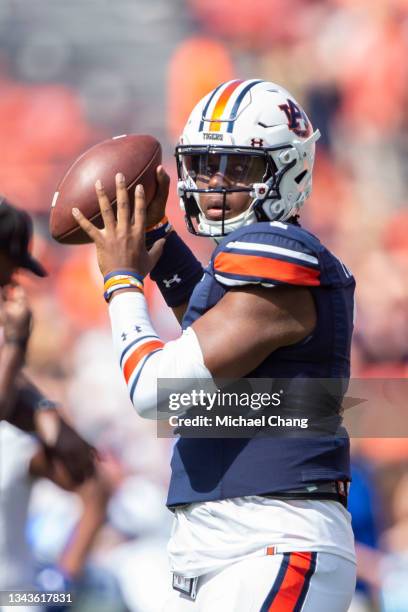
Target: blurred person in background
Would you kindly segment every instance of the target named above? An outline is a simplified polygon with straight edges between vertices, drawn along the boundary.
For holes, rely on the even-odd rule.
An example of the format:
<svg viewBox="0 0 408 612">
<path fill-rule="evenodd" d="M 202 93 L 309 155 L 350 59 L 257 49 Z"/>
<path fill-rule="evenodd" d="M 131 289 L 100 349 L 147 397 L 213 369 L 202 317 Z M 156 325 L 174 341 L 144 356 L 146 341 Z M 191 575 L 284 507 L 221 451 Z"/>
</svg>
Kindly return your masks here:
<svg viewBox="0 0 408 612">
<path fill-rule="evenodd" d="M 353 440 L 352 450 L 353 449 L 351 466 L 352 476 L 349 498 L 349 510 L 352 517 L 352 524 L 356 545 L 357 567 L 357 579 L 356 592 L 349 612 L 370 612 L 378 602 L 379 579 L 374 570 L 381 556 L 380 552 L 379 537 L 383 524 L 384 509 L 376 478 L 375 469 L 358 449 L 357 441 Z"/>
<path fill-rule="evenodd" d="M 197 235 L 212 237 L 218 245 L 205 271 L 171 227 L 164 213 L 169 183 L 162 166 L 157 169 L 159 191 L 147 211 L 142 186 L 136 186 L 134 221 L 130 220 L 128 193 L 124 175 L 116 175 L 117 220 L 100 180 L 95 184 L 105 229 L 99 230 L 74 207 L 73 215 L 95 244 L 99 265 L 105 281 L 105 298 L 109 305 L 114 344 L 134 406 L 142 417 L 157 418 L 157 385 L 160 378 L 192 379 L 197 383 L 219 378 L 260 377 L 288 379 L 349 378 L 353 310 L 354 278 L 347 268 L 299 223 L 299 210 L 310 193 L 316 140 L 320 136 L 291 94 L 276 84 L 258 80 L 236 80 L 221 84 L 195 106 L 176 149 L 179 178 L 178 190 L 185 210 L 188 229 Z M 355 588 L 355 562 L 354 543 L 347 503 L 347 490 L 350 477 L 348 436 L 344 433 L 340 437 L 328 435 L 289 440 L 284 438 L 218 439 L 181 437 L 174 448 L 168 505 L 175 513 L 175 524 L 169 547 L 174 590 L 164 609 L 231 612 L 274 609 L 347 611 Z M 149 272 L 185 330 L 179 339 L 164 344 L 152 326 L 143 293 L 143 279 Z M 322 396 L 318 406 L 324 413 L 328 397 Z"/>
<path fill-rule="evenodd" d="M 0 459 L 1 463 L 0 484 L 0 589 L 5 590 L 41 589 L 45 592 L 70 592 L 74 602 L 81 580 L 83 571 L 90 549 L 99 530 L 105 521 L 106 507 L 110 493 L 101 470 L 96 469 L 94 474 L 85 478 L 82 484 L 75 482 L 66 466 L 66 460 L 55 457 L 50 461 L 47 450 L 37 438 L 22 431 L 4 420 L 0 424 Z M 34 486 L 38 478 L 46 478 L 65 490 L 77 493 L 81 501 L 82 509 L 78 520 L 62 552 L 52 565 L 46 565 L 37 576 L 37 564 L 27 539 L 27 522 L 30 498 Z M 44 605 L 45 610 L 52 608 Z"/>
<path fill-rule="evenodd" d="M 374 565 L 374 577 L 377 573 L 377 580 L 381 601 L 381 611 L 386 612 L 406 612 L 408 599 L 408 586 L 407 582 L 408 568 L 408 463 L 402 459 L 391 463 L 382 473 L 383 485 L 388 495 L 388 515 L 389 524 L 380 537 L 381 550 L 383 554 L 379 562 Z"/>
<path fill-rule="evenodd" d="M 79 492 L 83 502 L 83 512 L 73 535 L 58 562 L 58 567 L 46 570 L 45 577 L 53 575 L 53 581 L 43 585 L 50 590 L 65 590 L 80 576 L 85 559 L 96 533 L 105 520 L 105 508 L 109 495 L 94 448 L 83 439 L 60 414 L 55 403 L 47 399 L 22 371 L 25 361 L 27 347 L 32 327 L 32 316 L 24 290 L 13 281 L 13 274 L 20 268 L 25 268 L 42 277 L 46 275 L 44 268 L 30 254 L 29 247 L 32 231 L 32 223 L 28 214 L 1 198 L 0 206 L 0 323 L 2 336 L 0 344 L 0 573 L 0 589 L 28 589 L 33 587 L 35 578 L 34 562 L 24 535 L 31 489 L 36 478 L 48 478 L 64 489 Z"/>
</svg>

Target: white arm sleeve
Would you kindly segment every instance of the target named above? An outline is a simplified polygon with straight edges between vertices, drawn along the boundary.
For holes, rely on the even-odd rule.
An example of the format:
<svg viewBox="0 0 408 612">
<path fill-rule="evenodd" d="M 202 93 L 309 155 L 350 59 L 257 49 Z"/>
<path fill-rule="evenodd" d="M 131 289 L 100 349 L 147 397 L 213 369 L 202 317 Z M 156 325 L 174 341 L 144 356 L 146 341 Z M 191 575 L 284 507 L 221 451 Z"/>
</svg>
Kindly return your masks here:
<svg viewBox="0 0 408 612">
<path fill-rule="evenodd" d="M 157 387 L 159 379 L 178 379 L 180 383 L 179 391 L 184 391 L 183 383 L 188 388 L 193 380 L 198 385 L 212 381 L 212 375 L 205 366 L 202 352 L 196 335 L 192 328 L 188 328 L 178 339 L 165 343 L 160 340 L 151 323 L 144 295 L 140 292 L 130 291 L 112 296 L 109 308 L 114 347 L 128 388 L 131 400 L 139 415 L 146 418 L 157 418 Z M 169 415 L 162 414 L 163 419 Z"/>
</svg>

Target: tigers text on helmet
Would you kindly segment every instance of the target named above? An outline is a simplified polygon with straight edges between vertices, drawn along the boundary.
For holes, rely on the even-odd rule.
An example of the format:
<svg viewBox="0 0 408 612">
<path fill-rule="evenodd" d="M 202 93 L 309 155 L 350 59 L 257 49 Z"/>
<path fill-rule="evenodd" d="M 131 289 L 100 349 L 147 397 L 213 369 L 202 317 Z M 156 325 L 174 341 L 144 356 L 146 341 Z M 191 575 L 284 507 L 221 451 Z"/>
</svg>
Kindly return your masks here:
<svg viewBox="0 0 408 612">
<path fill-rule="evenodd" d="M 220 85 L 201 100 L 194 108 L 187 122 L 175 152 L 178 172 L 178 191 L 189 231 L 202 236 L 221 237 L 241 227 L 258 221 L 277 220 L 284 221 L 295 215 L 311 192 L 316 140 L 321 136 L 319 130 L 314 130 L 305 112 L 288 91 L 276 84 L 260 80 L 234 80 Z M 205 216 L 200 198 L 204 194 L 218 194 L 221 202 L 218 218 L 209 219 Z M 231 217 L 226 196 L 236 193 L 248 194 L 248 204 L 243 212 Z"/>
</svg>

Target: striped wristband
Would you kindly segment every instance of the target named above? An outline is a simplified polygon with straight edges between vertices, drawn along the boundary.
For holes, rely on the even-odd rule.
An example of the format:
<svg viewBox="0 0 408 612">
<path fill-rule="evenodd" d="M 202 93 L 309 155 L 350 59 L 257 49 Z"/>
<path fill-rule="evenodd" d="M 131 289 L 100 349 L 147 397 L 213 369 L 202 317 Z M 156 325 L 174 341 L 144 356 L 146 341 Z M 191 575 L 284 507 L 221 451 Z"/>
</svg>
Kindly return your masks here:
<svg viewBox="0 0 408 612">
<path fill-rule="evenodd" d="M 135 289 L 143 293 L 144 285 L 142 275 L 139 274 L 133 271 L 123 270 L 118 270 L 107 274 L 104 278 L 104 299 L 108 304 L 114 292 L 123 289 Z"/>
<path fill-rule="evenodd" d="M 149 248 L 158 240 L 166 236 L 173 229 L 171 224 L 165 215 L 158 223 L 154 225 L 149 227 L 145 229 L 146 235 L 146 247 Z"/>
</svg>

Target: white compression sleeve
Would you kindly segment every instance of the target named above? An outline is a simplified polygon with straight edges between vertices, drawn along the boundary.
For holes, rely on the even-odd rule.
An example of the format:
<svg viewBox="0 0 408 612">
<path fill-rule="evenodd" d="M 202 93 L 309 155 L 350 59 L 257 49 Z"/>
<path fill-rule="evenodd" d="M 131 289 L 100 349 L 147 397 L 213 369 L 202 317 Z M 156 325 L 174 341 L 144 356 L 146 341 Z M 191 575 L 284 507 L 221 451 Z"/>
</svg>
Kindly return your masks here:
<svg viewBox="0 0 408 612">
<path fill-rule="evenodd" d="M 181 337 L 176 340 L 164 343 L 159 338 L 151 323 L 145 298 L 141 292 L 129 291 L 112 296 L 109 308 L 114 347 L 126 382 L 132 402 L 140 416 L 147 418 L 157 418 L 157 385 L 159 379 L 176 379 L 196 382 L 212 381 L 212 375 L 205 366 L 202 352 L 195 332 L 190 328 L 184 331 Z"/>
</svg>

